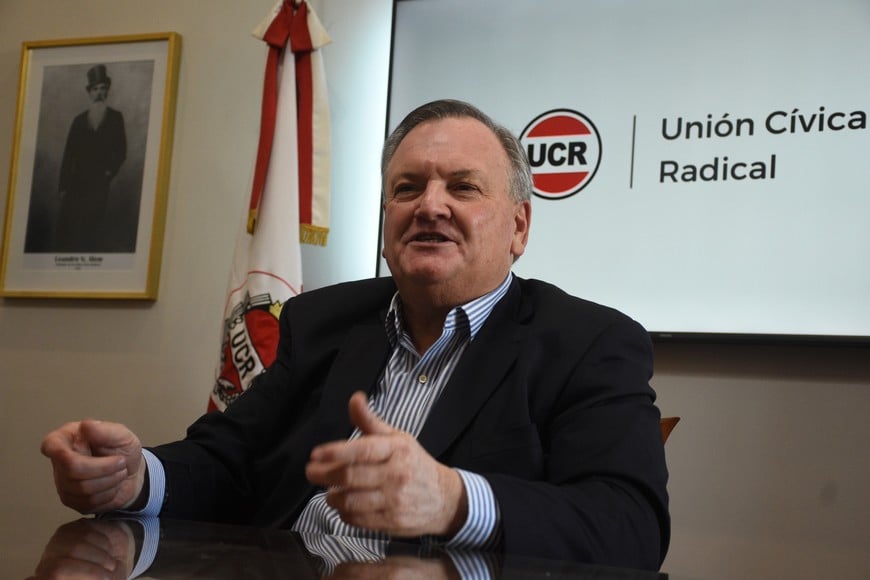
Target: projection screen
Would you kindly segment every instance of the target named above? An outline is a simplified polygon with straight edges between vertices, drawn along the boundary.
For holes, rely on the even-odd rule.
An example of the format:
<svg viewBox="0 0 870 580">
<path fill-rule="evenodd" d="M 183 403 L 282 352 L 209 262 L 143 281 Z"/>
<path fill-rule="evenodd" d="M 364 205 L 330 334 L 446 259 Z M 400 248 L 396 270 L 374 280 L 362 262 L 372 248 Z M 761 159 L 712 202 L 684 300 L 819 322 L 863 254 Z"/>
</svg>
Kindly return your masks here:
<svg viewBox="0 0 870 580">
<path fill-rule="evenodd" d="M 396 5 L 388 119 L 389 131 L 415 106 L 437 98 L 458 98 L 477 105 L 521 137 L 533 167 L 535 182 L 530 243 L 513 270 L 518 276 L 548 280 L 578 296 L 623 310 L 660 338 L 870 341 L 870 134 L 866 125 L 870 96 L 870 3 L 865 0 L 746 0 L 742 1 L 646 0 L 399 0 Z M 389 273 L 381 261 L 379 274 Z"/>
</svg>

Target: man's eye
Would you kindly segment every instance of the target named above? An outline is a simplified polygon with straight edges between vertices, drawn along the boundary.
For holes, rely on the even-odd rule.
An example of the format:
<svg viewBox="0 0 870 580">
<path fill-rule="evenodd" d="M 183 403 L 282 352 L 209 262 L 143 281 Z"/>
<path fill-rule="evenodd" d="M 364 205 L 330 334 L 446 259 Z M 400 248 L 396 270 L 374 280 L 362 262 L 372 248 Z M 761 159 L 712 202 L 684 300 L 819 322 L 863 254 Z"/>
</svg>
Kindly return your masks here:
<svg viewBox="0 0 870 580">
<path fill-rule="evenodd" d="M 471 183 L 463 182 L 459 182 L 452 186 L 453 191 L 464 194 L 471 193 L 479 191 L 478 187 Z"/>
<path fill-rule="evenodd" d="M 393 188 L 392 197 L 397 198 L 406 198 L 411 196 L 415 193 L 416 189 L 412 184 L 399 184 Z"/>
</svg>

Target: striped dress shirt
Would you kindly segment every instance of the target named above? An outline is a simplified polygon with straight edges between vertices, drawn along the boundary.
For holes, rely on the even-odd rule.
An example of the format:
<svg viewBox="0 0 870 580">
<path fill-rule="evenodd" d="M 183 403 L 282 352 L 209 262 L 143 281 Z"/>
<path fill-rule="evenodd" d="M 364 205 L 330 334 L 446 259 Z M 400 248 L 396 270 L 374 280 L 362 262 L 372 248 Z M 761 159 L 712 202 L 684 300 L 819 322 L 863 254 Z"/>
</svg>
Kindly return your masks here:
<svg viewBox="0 0 870 580">
<path fill-rule="evenodd" d="M 388 362 L 369 401 L 370 408 L 383 420 L 393 427 L 418 437 L 431 410 L 449 380 L 463 353 L 483 325 L 495 305 L 507 292 L 512 278 L 509 274 L 501 285 L 491 292 L 466 304 L 455 307 L 447 315 L 441 336 L 423 355 L 419 355 L 410 337 L 404 329 L 400 295 L 394 294 L 385 322 L 387 335 L 392 351 Z M 497 542 L 498 509 L 490 486 L 484 478 L 476 474 L 457 469 L 465 488 L 468 500 L 468 515 L 465 523 L 457 534 L 446 542 L 447 547 L 483 549 L 489 548 Z M 314 532 L 363 538 L 386 539 L 387 535 L 352 526 L 342 521 L 337 511 L 326 504 L 326 490 L 316 494 L 308 503 L 293 526 L 293 530 L 301 532 Z M 350 439 L 359 438 L 360 432 L 356 429 Z M 423 538 L 429 543 L 433 538 Z"/>
</svg>

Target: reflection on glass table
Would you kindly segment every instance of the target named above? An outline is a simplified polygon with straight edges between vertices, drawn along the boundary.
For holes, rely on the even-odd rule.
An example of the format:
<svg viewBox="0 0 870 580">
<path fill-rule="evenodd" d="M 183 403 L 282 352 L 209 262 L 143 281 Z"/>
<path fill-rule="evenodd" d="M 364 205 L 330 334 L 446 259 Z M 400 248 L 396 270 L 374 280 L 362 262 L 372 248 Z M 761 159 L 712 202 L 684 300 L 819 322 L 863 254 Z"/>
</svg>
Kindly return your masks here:
<svg viewBox="0 0 870 580">
<path fill-rule="evenodd" d="M 525 579 L 662 579 L 668 575 L 490 553 L 448 550 L 437 544 L 410 543 L 297 533 L 287 531 L 152 518 L 82 518 L 60 526 L 49 539 L 39 561 L 35 566 L 33 578 L 51 578 L 60 577 L 121 579 L 142 577 L 155 578 L 239 578 L 424 579 L 428 580 L 520 578 Z"/>
</svg>

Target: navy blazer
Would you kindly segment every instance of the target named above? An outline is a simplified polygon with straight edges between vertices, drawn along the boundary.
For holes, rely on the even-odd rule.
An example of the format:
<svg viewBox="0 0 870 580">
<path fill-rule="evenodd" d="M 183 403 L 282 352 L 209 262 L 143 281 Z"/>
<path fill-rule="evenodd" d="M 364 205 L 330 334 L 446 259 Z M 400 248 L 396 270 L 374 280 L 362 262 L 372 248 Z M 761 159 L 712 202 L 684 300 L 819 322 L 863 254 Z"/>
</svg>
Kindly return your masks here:
<svg viewBox="0 0 870 580">
<path fill-rule="evenodd" d="M 649 385 L 652 369 L 652 347 L 647 333 L 640 325 L 617 311 L 572 296 L 545 282 L 516 278 L 461 359 L 417 439 L 441 463 L 481 474 L 489 481 L 500 509 L 502 546 L 504 552 L 635 568 L 658 569 L 666 554 L 670 534 L 666 467 L 654 392 Z M 384 316 L 396 286 L 389 277 L 342 284 L 301 294 L 286 303 L 280 318 L 281 334 L 276 362 L 223 413 L 207 413 L 189 428 L 186 440 L 152 449 L 167 468 L 167 500 L 162 514 L 172 517 L 226 521 L 273 527 L 290 527 L 316 489 L 304 477 L 304 467 L 314 445 L 348 437 L 352 431 L 347 412 L 348 399 L 355 390 L 372 392 L 390 355 Z"/>
</svg>

